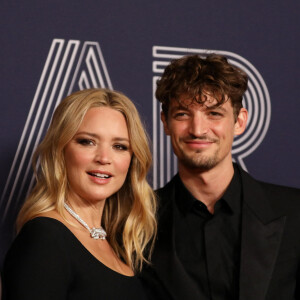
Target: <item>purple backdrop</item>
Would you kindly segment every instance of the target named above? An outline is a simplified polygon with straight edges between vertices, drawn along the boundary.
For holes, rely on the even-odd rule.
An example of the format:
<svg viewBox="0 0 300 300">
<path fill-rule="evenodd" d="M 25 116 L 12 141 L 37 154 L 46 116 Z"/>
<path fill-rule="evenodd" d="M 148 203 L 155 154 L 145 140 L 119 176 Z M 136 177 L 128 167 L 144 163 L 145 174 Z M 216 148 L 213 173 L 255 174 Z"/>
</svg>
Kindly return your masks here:
<svg viewBox="0 0 300 300">
<path fill-rule="evenodd" d="M 94 86 L 112 87 L 125 93 L 135 102 L 154 141 L 155 171 L 150 175 L 156 187 L 164 183 L 177 169 L 168 142 L 162 138 L 158 117 L 159 109 L 153 99 L 154 82 L 170 59 L 188 53 L 199 53 L 204 55 L 211 50 L 226 54 L 232 62 L 244 68 L 251 76 L 251 90 L 245 100 L 245 105 L 253 112 L 247 138 L 236 141 L 234 158 L 257 178 L 266 181 L 300 188 L 299 125 L 300 103 L 298 95 L 300 65 L 299 60 L 299 1 L 236 1 L 229 3 L 219 0 L 202 1 L 196 0 L 181 1 L 163 0 L 142 1 L 138 0 L 110 1 L 87 0 L 83 1 L 44 1 L 23 2 L 3 1 L 0 12 L 1 101 L 2 107 L 0 122 L 1 151 L 0 196 L 0 266 L 12 236 L 14 219 L 31 183 L 30 158 L 33 150 L 42 136 L 57 103 L 71 91 Z"/>
</svg>

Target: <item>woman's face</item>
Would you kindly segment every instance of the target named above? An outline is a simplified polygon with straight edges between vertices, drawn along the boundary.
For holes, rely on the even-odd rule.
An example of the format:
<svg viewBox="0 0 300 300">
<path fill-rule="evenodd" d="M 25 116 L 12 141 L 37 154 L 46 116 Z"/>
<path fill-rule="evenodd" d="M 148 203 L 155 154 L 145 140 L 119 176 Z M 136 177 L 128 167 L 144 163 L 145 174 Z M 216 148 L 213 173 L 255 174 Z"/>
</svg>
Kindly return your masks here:
<svg viewBox="0 0 300 300">
<path fill-rule="evenodd" d="M 123 115 L 119 111 L 106 107 L 96 107 L 88 110 L 77 132 L 70 142 L 65 147 L 64 153 L 67 175 L 69 186 L 69 198 L 76 197 L 84 201 L 92 202 L 104 200 L 119 190 L 125 181 L 131 160 L 132 154 L 126 121 Z"/>
</svg>

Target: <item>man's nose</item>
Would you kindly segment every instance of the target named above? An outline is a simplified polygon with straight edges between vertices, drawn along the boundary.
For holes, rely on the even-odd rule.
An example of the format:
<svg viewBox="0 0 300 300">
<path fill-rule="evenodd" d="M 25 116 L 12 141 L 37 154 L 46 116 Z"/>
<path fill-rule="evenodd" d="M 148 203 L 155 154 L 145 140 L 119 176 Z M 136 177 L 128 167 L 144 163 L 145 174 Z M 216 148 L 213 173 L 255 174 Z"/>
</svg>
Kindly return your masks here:
<svg viewBox="0 0 300 300">
<path fill-rule="evenodd" d="M 189 128 L 189 133 L 194 136 L 197 137 L 199 137 L 207 133 L 208 131 L 208 122 L 203 114 L 201 114 L 201 112 L 194 114 L 191 120 Z"/>
</svg>

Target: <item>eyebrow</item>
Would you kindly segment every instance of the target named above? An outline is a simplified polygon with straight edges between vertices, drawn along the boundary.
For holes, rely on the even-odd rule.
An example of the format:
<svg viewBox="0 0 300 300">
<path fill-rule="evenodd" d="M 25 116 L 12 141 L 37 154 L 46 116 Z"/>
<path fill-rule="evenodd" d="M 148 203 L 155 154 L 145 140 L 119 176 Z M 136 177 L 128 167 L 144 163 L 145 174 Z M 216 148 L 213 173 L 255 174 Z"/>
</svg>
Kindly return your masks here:
<svg viewBox="0 0 300 300">
<path fill-rule="evenodd" d="M 177 104 L 179 105 L 174 106 L 170 109 L 170 113 L 173 113 L 179 110 L 189 111 L 189 106 L 185 106 L 181 104 Z M 224 107 L 220 106 L 216 106 L 208 107 L 204 105 L 202 106 L 206 109 L 205 110 L 209 111 L 214 110 L 219 110 L 225 113 L 227 113 L 227 111 Z"/>
<path fill-rule="evenodd" d="M 100 139 L 99 135 L 94 133 L 82 131 L 81 132 L 77 132 L 74 136 L 75 137 L 79 135 L 87 135 L 94 138 Z M 130 143 L 129 139 L 124 137 L 115 137 L 114 136 L 113 141 L 124 141 Z"/>
<path fill-rule="evenodd" d="M 219 110 L 225 113 L 226 112 L 228 111 L 224 108 L 225 107 L 219 106 L 215 107 L 208 107 L 205 109 L 210 110 Z"/>
<path fill-rule="evenodd" d="M 173 112 L 179 110 L 188 110 L 188 106 L 184 106 L 180 104 L 179 104 L 175 106 L 173 106 L 170 110 L 170 112 Z"/>
</svg>

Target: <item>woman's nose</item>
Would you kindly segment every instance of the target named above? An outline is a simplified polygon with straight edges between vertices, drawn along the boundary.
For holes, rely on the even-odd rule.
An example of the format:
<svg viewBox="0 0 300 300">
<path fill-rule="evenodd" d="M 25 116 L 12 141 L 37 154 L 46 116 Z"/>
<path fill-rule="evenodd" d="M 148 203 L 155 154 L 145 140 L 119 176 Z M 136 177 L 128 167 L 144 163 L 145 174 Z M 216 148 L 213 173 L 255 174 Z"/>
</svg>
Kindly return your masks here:
<svg viewBox="0 0 300 300">
<path fill-rule="evenodd" d="M 111 162 L 111 153 L 110 149 L 106 149 L 103 147 L 99 148 L 101 149 L 97 149 L 95 156 L 95 158 L 96 162 L 103 165 L 106 164 L 110 164 Z"/>
</svg>

